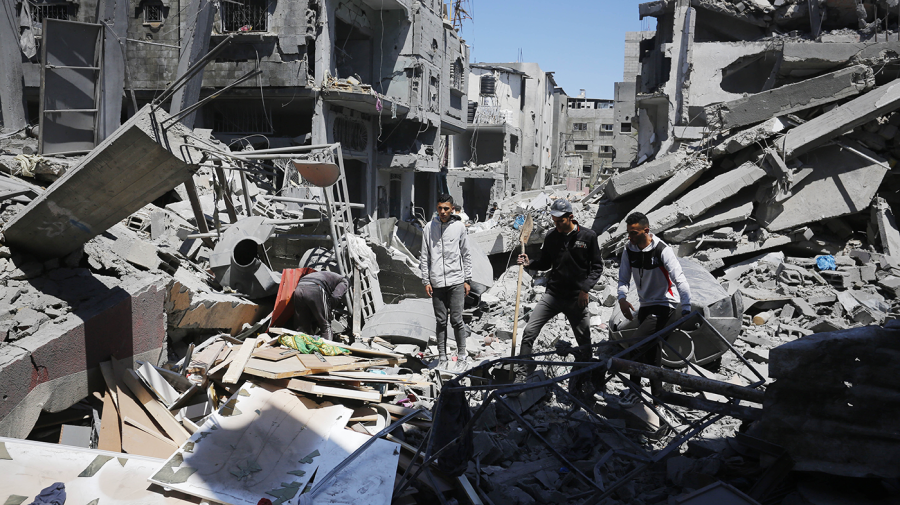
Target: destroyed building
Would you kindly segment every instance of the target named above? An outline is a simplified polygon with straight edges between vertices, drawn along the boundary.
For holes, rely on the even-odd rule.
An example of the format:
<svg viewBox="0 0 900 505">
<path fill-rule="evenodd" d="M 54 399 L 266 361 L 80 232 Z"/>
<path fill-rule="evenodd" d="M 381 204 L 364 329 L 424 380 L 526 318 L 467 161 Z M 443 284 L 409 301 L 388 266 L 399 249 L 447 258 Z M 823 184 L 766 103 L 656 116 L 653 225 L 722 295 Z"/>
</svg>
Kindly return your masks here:
<svg viewBox="0 0 900 505">
<path fill-rule="evenodd" d="M 413 207 L 431 208 L 446 137 L 464 132 L 469 50 L 444 15 L 442 2 L 401 0 L 336 2 L 312 0 L 224 2 L 146 0 L 129 7 L 113 2 L 58 2 L 32 6 L 15 1 L 26 34 L 33 33 L 39 47 L 26 58 L 15 44 L 4 44 L 6 78 L 19 79 L 16 86 L 3 87 L 4 108 L 9 106 L 7 127 L 15 128 L 38 123 L 42 113 L 47 124 L 42 133 L 40 153 L 83 154 L 110 134 L 121 122 L 156 97 L 185 68 L 178 56 L 202 54 L 230 37 L 228 45 L 204 69 L 199 98 L 217 95 L 217 99 L 191 113 L 194 127 L 212 130 L 212 137 L 228 145 L 264 148 L 343 142 L 351 200 L 365 205 L 365 213 L 409 219 Z M 90 70 L 64 69 L 59 65 L 70 53 L 89 58 L 98 39 L 104 44 L 102 82 Z M 77 90 L 88 97 L 85 103 L 50 98 Z M 64 20 L 110 27 L 106 30 L 52 21 Z M 71 130 L 83 131 L 81 145 L 73 145 Z M 234 81 L 256 69 L 263 72 L 235 85 Z M 41 37 L 43 19 L 49 19 L 49 36 Z M 24 110 L 17 110 L 24 96 Z M 42 77 L 49 80 L 44 91 Z"/>
<path fill-rule="evenodd" d="M 466 130 L 463 134 L 449 138 L 449 157 L 447 177 L 450 194 L 462 201 L 468 215 L 484 220 L 489 206 L 505 196 L 524 191 L 541 189 L 548 179 L 559 143 L 556 131 L 560 122 L 559 104 L 563 96 L 561 89 L 557 88 L 552 73 L 543 71 L 537 63 L 505 63 L 501 64 L 473 63 L 468 80 L 468 112 Z"/>
<path fill-rule="evenodd" d="M 568 97 L 567 102 L 565 129 L 561 133 L 565 146 L 564 151 L 566 156 L 581 157 L 580 168 L 577 162 L 571 164 L 564 177 L 581 179 L 583 187 L 592 186 L 605 179 L 612 170 L 612 162 L 615 156 L 614 141 L 615 132 L 614 125 L 614 100 L 592 99 L 581 97 Z"/>
</svg>

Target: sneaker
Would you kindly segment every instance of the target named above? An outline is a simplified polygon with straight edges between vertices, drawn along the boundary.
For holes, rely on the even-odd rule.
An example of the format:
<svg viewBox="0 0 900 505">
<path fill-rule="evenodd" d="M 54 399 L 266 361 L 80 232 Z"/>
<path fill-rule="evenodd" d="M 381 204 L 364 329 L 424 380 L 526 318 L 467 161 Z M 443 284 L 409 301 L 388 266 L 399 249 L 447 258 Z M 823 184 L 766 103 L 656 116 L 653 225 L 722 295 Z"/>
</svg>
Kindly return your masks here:
<svg viewBox="0 0 900 505">
<path fill-rule="evenodd" d="M 465 356 L 458 359 L 456 363 L 456 369 L 461 372 L 467 371 L 472 363 L 467 356 Z"/>
<path fill-rule="evenodd" d="M 444 359 L 436 358 L 428 364 L 428 369 L 447 369 L 448 361 L 445 357 Z"/>
<path fill-rule="evenodd" d="M 633 407 L 641 402 L 640 398 L 630 389 L 624 389 L 619 395 L 617 399 L 620 407 L 625 409 Z"/>
</svg>

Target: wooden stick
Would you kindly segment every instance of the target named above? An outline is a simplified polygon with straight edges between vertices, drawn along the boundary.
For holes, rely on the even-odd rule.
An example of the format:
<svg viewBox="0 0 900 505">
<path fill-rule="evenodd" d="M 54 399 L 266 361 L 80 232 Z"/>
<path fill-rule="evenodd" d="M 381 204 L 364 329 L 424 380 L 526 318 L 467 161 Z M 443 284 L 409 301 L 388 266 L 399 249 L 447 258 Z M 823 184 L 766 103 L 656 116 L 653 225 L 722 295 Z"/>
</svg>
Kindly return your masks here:
<svg viewBox="0 0 900 505">
<path fill-rule="evenodd" d="M 516 357 L 516 347 L 518 323 L 519 319 L 520 299 L 523 276 L 524 268 L 524 264 L 520 264 L 519 267 L 514 318 L 514 323 L 512 337 L 511 353 L 510 357 Z M 510 369 L 509 375 L 509 379 L 512 380 L 515 378 L 515 365 L 513 364 Z M 524 255 L 525 245 L 524 240 L 521 244 L 521 253 Z"/>
<path fill-rule="evenodd" d="M 222 380 L 223 383 L 230 384 L 236 384 L 244 370 L 249 360 L 254 349 L 264 340 L 262 336 L 255 339 L 247 339 L 238 351 L 231 363 Z"/>
</svg>

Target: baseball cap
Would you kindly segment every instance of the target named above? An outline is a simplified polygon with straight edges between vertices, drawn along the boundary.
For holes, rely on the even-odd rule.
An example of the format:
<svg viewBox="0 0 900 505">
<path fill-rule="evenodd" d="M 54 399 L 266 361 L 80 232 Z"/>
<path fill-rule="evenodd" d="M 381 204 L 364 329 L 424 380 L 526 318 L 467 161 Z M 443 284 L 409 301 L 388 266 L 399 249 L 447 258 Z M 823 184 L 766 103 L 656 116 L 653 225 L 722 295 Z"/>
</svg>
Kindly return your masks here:
<svg viewBox="0 0 900 505">
<path fill-rule="evenodd" d="M 573 213 L 573 209 L 571 203 L 565 199 L 559 198 L 552 203 L 550 208 L 550 212 L 553 217 L 561 217 L 567 214 Z"/>
</svg>

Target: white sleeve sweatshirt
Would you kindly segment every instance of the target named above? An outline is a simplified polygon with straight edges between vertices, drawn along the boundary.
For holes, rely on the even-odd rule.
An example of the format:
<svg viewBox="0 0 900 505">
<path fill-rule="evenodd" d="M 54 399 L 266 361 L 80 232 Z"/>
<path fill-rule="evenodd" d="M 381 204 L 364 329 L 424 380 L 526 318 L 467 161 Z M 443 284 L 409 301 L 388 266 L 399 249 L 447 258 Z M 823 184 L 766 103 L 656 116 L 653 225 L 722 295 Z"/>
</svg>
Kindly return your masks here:
<svg viewBox="0 0 900 505">
<path fill-rule="evenodd" d="M 623 251 L 619 268 L 618 299 L 626 298 L 632 280 L 636 285 L 641 306 L 663 305 L 676 308 L 680 300 L 682 311 L 691 311 L 690 289 L 680 264 L 673 250 L 655 236 L 652 236 L 651 244 L 643 250 L 639 250 L 629 242 Z M 660 255 L 654 255 L 654 250 L 661 243 L 663 247 Z"/>
</svg>

